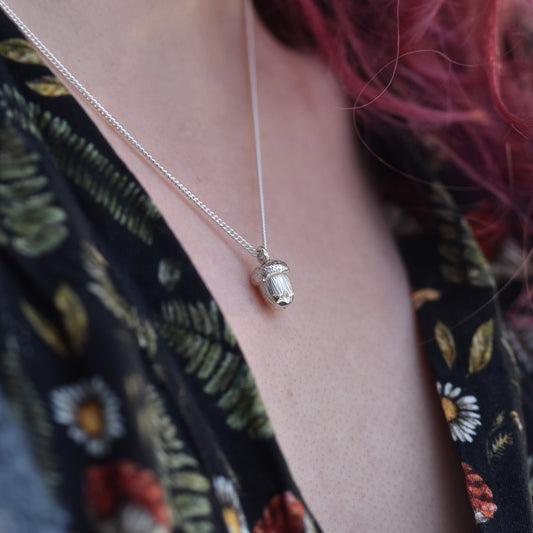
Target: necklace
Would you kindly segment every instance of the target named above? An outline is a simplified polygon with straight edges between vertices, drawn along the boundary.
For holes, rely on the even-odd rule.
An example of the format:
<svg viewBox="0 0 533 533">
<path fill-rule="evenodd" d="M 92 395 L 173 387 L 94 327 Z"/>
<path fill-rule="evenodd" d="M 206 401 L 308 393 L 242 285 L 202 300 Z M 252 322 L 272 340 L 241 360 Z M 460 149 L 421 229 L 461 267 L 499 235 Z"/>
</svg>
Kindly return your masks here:
<svg viewBox="0 0 533 533">
<path fill-rule="evenodd" d="M 213 222 L 250 254 L 258 259 L 260 265 L 254 269 L 251 275 L 252 284 L 257 286 L 266 302 L 275 308 L 283 308 L 293 302 L 294 292 L 288 275 L 289 269 L 284 261 L 270 259 L 267 246 L 262 172 L 255 58 L 253 13 L 250 0 L 244 0 L 247 58 L 253 123 L 260 211 L 261 215 L 262 245 L 258 247 L 251 244 L 212 210 L 150 154 L 122 124 L 101 105 L 98 101 L 37 37 L 4 1 L 0 0 L 0 7 L 15 24 L 27 39 L 42 55 L 62 78 L 83 97 L 86 102 L 117 132 L 187 199 L 203 212 Z"/>
</svg>

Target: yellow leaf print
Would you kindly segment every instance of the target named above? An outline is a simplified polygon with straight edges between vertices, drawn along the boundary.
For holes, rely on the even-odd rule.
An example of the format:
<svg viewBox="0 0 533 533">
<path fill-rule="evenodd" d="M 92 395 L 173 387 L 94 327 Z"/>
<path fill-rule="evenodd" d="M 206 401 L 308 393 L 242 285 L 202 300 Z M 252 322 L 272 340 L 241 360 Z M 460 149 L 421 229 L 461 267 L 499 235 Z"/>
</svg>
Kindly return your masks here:
<svg viewBox="0 0 533 533">
<path fill-rule="evenodd" d="M 68 349 L 64 342 L 58 329 L 47 319 L 25 300 L 20 300 L 20 308 L 26 319 L 30 324 L 38 335 L 49 345 L 61 355 L 65 357 L 68 353 Z"/>
<path fill-rule="evenodd" d="M 28 64 L 43 64 L 42 60 L 32 46 L 26 40 L 15 38 L 7 39 L 0 42 L 0 55 L 1 55 L 13 61 Z"/>
<path fill-rule="evenodd" d="M 84 346 L 87 336 L 87 329 L 88 321 L 86 312 L 82 302 L 75 292 L 67 284 L 61 284 L 55 294 L 54 301 L 57 308 L 61 314 L 64 326 L 73 347 L 76 352 L 80 352 Z"/>
<path fill-rule="evenodd" d="M 502 457 L 507 449 L 514 444 L 514 441 L 511 432 L 506 432 L 497 434 L 494 438 L 487 442 L 487 458 L 491 463 L 493 459 Z"/>
<path fill-rule="evenodd" d="M 415 310 L 419 309 L 427 302 L 435 301 L 440 299 L 441 295 L 440 291 L 430 288 L 423 288 L 413 292 L 411 297 L 413 306 Z"/>
<path fill-rule="evenodd" d="M 509 413 L 509 414 L 511 418 L 517 427 L 520 432 L 522 432 L 524 429 L 523 425 L 520 419 L 520 415 L 515 411 L 514 410 Z"/>
<path fill-rule="evenodd" d="M 469 373 L 474 373 L 483 369 L 491 360 L 493 347 L 493 320 L 491 319 L 480 326 L 477 330 L 473 337 L 470 350 L 469 369 Z"/>
<path fill-rule="evenodd" d="M 70 95 L 67 89 L 56 76 L 46 75 L 26 83 L 27 86 L 35 92 L 46 97 L 56 97 Z"/>
<path fill-rule="evenodd" d="M 448 327 L 440 321 L 435 325 L 435 335 L 436 339 L 445 361 L 449 368 L 451 368 L 455 360 L 456 356 L 456 352 L 454 339 Z"/>
</svg>

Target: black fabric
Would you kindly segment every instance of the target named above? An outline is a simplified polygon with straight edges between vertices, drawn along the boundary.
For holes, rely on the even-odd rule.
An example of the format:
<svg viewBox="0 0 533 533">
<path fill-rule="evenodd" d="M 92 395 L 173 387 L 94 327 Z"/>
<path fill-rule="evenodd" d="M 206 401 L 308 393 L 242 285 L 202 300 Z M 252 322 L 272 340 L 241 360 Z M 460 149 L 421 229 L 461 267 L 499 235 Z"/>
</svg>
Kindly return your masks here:
<svg viewBox="0 0 533 533">
<path fill-rule="evenodd" d="M 5 396 L 27 433 L 40 475 L 69 519 L 71 531 L 185 532 L 250 531 L 257 533 L 319 531 L 287 468 L 249 370 L 228 324 L 186 255 L 143 190 L 59 81 L 53 76 L 3 15 L 0 19 L 0 348 L 0 383 Z M 398 242 L 410 276 L 421 338 L 433 371 L 451 433 L 458 446 L 473 509 L 480 532 L 533 532 L 530 501 L 526 425 L 533 413 L 526 354 L 518 363 L 500 310 L 490 269 L 447 189 L 428 171 L 429 165 L 408 139 L 399 140 L 387 150 L 410 154 L 411 171 L 426 180 L 416 193 L 417 205 L 394 205 Z"/>
</svg>

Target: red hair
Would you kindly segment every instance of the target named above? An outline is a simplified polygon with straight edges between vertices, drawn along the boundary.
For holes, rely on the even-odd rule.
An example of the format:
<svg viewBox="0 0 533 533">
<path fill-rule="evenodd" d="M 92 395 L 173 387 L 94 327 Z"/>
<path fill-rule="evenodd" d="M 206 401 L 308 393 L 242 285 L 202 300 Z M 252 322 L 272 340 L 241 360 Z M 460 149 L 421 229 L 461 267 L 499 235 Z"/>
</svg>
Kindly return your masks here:
<svg viewBox="0 0 533 533">
<path fill-rule="evenodd" d="M 329 0 L 271 0 L 259 7 L 265 17 L 277 18 L 280 37 L 296 45 L 312 47 L 322 55 L 334 71 L 353 103 L 355 124 L 386 139 L 391 125 L 408 130 L 424 145 L 436 149 L 447 162 L 446 167 L 453 184 L 471 186 L 475 192 L 470 198 L 470 204 L 462 206 L 484 251 L 493 258 L 505 240 L 512 236 L 529 250 L 533 235 L 531 212 L 533 207 L 533 4 L 530 0 Z"/>
</svg>

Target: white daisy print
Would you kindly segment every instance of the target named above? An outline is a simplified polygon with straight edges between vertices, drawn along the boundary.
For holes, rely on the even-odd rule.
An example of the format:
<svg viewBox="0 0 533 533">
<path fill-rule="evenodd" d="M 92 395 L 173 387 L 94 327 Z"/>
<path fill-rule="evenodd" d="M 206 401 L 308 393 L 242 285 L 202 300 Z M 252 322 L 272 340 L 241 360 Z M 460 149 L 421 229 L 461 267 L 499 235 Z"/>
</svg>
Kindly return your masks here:
<svg viewBox="0 0 533 533">
<path fill-rule="evenodd" d="M 84 446 L 88 453 L 94 456 L 102 456 L 109 448 L 112 441 L 124 435 L 124 428 L 119 409 L 119 400 L 106 384 L 102 378 L 96 376 L 88 380 L 84 380 L 76 384 L 59 387 L 51 392 L 51 399 L 54 421 L 67 427 L 67 434 L 76 442 Z"/>
<path fill-rule="evenodd" d="M 454 441 L 468 442 L 472 442 L 476 432 L 476 427 L 481 425 L 479 410 L 476 398 L 471 395 L 465 395 L 461 396 L 461 388 L 455 387 L 450 383 L 446 383 L 443 387 L 438 381 L 436 387 L 441 399 L 441 404 Z"/>
<path fill-rule="evenodd" d="M 241 505 L 239 497 L 231 480 L 222 476 L 216 476 L 213 480 L 214 491 L 222 507 L 222 512 L 223 518 L 229 533 L 250 533 L 247 524 Z"/>
<path fill-rule="evenodd" d="M 169 533 L 170 530 L 166 527 L 157 523 L 147 511 L 139 507 L 130 504 L 122 508 L 118 520 L 120 524 L 120 528 L 119 531 L 125 533 Z M 116 529 L 110 529 L 110 531 L 116 531 Z"/>
</svg>

